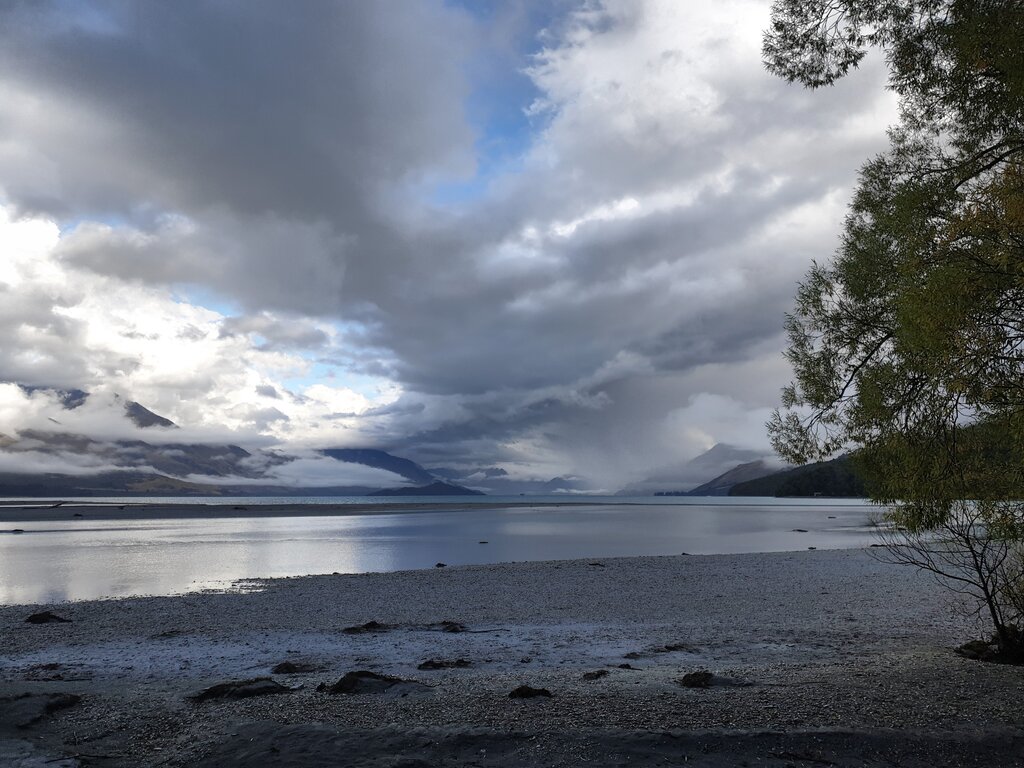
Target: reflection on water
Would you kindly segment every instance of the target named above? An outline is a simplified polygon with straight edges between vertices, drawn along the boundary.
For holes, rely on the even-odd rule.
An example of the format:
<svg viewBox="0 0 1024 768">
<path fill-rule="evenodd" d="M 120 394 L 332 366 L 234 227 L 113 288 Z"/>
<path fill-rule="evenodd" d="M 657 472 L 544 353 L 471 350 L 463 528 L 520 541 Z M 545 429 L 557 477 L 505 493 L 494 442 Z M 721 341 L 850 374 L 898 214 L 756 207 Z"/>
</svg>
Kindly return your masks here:
<svg viewBox="0 0 1024 768">
<path fill-rule="evenodd" d="M 339 572 L 389 571 L 432 567 L 438 562 L 457 564 L 642 555 L 729 553 L 866 546 L 873 538 L 866 525 L 875 508 L 861 503 L 823 501 L 794 503 L 770 500 L 737 506 L 716 499 L 710 504 L 593 505 L 566 507 L 424 511 L 374 515 L 168 520 L 68 521 L 20 524 L 25 534 L 0 534 L 0 603 L 14 604 L 63 601 L 144 594 L 172 594 L 208 588 L 223 588 L 243 579 Z"/>
</svg>

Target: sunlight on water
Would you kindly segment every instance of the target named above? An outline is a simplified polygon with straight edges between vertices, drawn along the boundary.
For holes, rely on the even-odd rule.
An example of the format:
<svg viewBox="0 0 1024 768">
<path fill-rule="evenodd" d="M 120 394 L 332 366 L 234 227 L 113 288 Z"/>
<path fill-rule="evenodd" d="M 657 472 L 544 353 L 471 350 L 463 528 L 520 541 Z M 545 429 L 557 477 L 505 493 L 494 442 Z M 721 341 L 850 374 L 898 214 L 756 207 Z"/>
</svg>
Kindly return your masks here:
<svg viewBox="0 0 1024 768">
<path fill-rule="evenodd" d="M 213 588 L 224 589 L 243 580 L 335 572 L 348 573 L 429 568 L 441 561 L 450 565 L 518 561 L 644 555 L 704 554 L 861 547 L 874 541 L 868 522 L 876 508 L 859 501 L 761 500 L 735 505 L 716 499 L 703 504 L 614 504 L 567 507 L 493 508 L 405 512 L 343 516 L 202 518 L 195 519 L 69 520 L 18 523 L 24 534 L 0 533 L 0 602 L 9 604 L 64 601 L 144 594 L 174 594 Z"/>
</svg>

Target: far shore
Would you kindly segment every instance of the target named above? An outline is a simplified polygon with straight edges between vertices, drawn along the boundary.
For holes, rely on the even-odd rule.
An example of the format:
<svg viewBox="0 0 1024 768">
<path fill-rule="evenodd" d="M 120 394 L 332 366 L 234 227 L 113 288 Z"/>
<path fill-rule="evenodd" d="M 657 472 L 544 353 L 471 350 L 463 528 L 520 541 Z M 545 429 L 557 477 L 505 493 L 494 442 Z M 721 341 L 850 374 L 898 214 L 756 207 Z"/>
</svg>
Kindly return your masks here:
<svg viewBox="0 0 1024 768">
<path fill-rule="evenodd" d="M 489 500 L 485 497 L 473 496 L 478 501 L 451 501 L 451 497 L 428 502 L 403 502 L 399 496 L 390 501 L 357 503 L 312 503 L 283 501 L 274 504 L 248 503 L 242 500 L 221 503 L 183 500 L 174 502 L 150 502 L 145 497 L 128 498 L 118 503 L 81 501 L 58 502 L 48 499 L 21 499 L 0 501 L 0 523 L 35 522 L 48 522 L 83 519 L 116 521 L 122 520 L 289 517 L 343 516 L 430 511 L 449 511 L 526 508 L 557 508 L 605 505 L 625 506 L 651 503 L 631 497 L 616 497 L 614 501 L 579 496 L 556 501 L 525 498 L 521 501 Z M 672 497 L 672 501 L 658 502 L 666 506 L 688 506 L 702 503 L 703 497 Z M 728 497 L 730 506 L 760 506 L 765 500 L 758 497 Z M 805 503 L 811 501 L 826 505 L 832 502 L 847 502 L 851 499 L 811 498 L 793 499 Z"/>
<path fill-rule="evenodd" d="M 400 501 L 376 503 L 291 503 L 267 504 L 182 502 L 178 503 L 156 503 L 132 499 L 120 504 L 77 502 L 62 503 L 58 506 L 51 502 L 27 500 L 4 502 L 0 509 L 0 522 L 47 522 L 83 518 L 95 520 L 292 517 L 363 515 L 438 510 L 464 510 L 477 509 L 587 506 L 596 503 L 576 500 L 561 502 L 453 502 L 447 501 L 404 503 Z"/>
</svg>

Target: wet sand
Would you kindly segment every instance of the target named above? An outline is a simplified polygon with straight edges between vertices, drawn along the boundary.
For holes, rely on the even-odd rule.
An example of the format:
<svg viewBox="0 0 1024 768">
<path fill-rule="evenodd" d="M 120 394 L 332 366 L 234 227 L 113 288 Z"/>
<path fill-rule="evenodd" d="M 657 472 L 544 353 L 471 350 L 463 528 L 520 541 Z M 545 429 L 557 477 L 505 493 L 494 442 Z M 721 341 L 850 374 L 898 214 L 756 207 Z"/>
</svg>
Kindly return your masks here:
<svg viewBox="0 0 1024 768">
<path fill-rule="evenodd" d="M 349 765 L 383 766 L 678 765 L 1000 766 L 1024 764 L 1024 714 L 1019 705 L 1024 669 L 970 661 L 954 655 L 952 647 L 980 634 L 973 623 L 952 611 L 945 592 L 921 573 L 877 561 L 864 549 L 744 555 L 624 558 L 454 567 L 421 571 L 293 578 L 254 583 L 243 594 L 199 594 L 0 608 L 0 684 L 7 699 L 0 708 L 0 765 L 134 766 Z M 189 701 L 188 696 L 218 682 L 269 676 L 292 691 L 237 700 Z M 377 693 L 346 695 L 316 690 L 357 669 L 416 681 Z M 509 699 L 511 690 L 523 684 L 551 691 L 551 698 Z M 713 673 L 708 689 L 681 686 L 682 676 L 699 670 Z M 48 608 L 70 622 L 28 625 L 25 616 Z M 418 668 L 425 660 L 456 661 L 469 665 L 432 671 Z M 62 710 L 44 712 L 60 693 L 82 697 Z M 36 706 L 39 720 L 19 729 L 15 714 Z M 273 674 L 272 667 L 287 660 L 314 671 Z M 374 631 L 344 632 L 372 620 L 385 626 Z M 446 632 L 442 621 L 458 622 L 468 631 Z"/>
</svg>

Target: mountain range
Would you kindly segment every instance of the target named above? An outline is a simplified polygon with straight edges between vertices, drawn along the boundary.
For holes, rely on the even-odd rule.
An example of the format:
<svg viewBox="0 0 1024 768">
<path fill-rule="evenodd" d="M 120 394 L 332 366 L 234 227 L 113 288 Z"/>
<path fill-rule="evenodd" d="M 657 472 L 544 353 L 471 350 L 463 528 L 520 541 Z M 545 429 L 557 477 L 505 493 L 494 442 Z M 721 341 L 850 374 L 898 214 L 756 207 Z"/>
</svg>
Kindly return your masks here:
<svg viewBox="0 0 1024 768">
<path fill-rule="evenodd" d="M 560 476 L 545 480 L 513 479 L 502 467 L 452 468 L 426 468 L 409 459 L 378 448 L 360 447 L 328 447 L 299 453 L 188 440 L 175 423 L 135 401 L 112 395 L 111 410 L 126 422 L 131 438 L 78 434 L 63 426 L 60 412 L 81 409 L 91 395 L 79 389 L 52 389 L 22 386 L 27 395 L 42 393 L 59 404 L 58 412 L 12 434 L 0 433 L 0 497 L 146 495 L 273 496 L 449 495 L 487 493 L 502 495 L 566 495 L 594 493 L 595 483 L 580 476 Z M 636 496 L 650 495 L 863 496 L 865 491 L 846 458 L 804 467 L 784 467 L 773 455 L 720 443 L 685 463 L 664 466 L 619 491 L 617 495 Z M 318 472 L 307 475 L 289 470 L 314 463 Z"/>
</svg>

